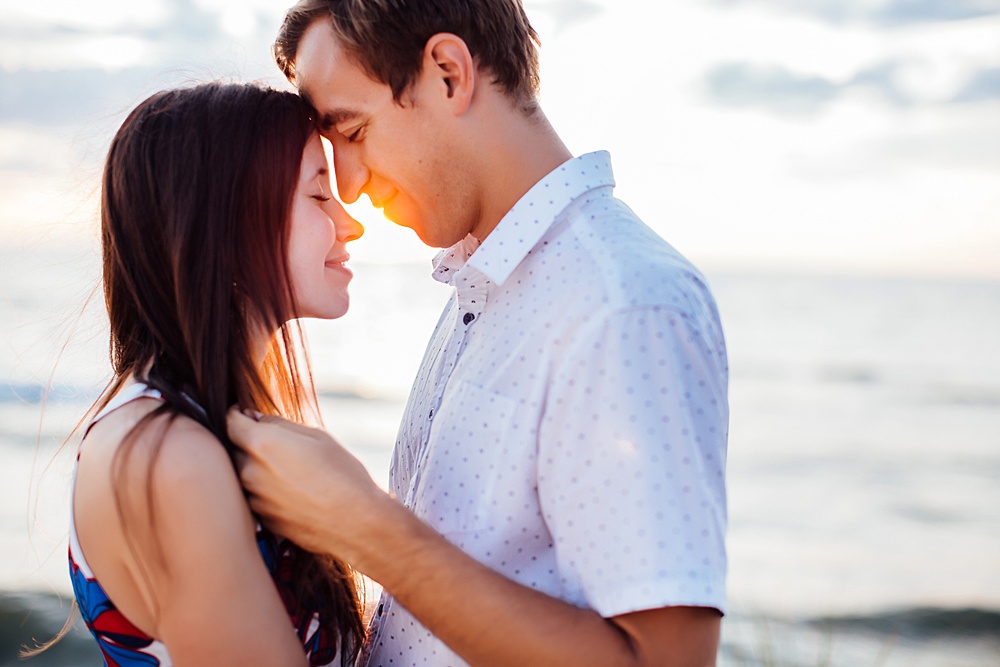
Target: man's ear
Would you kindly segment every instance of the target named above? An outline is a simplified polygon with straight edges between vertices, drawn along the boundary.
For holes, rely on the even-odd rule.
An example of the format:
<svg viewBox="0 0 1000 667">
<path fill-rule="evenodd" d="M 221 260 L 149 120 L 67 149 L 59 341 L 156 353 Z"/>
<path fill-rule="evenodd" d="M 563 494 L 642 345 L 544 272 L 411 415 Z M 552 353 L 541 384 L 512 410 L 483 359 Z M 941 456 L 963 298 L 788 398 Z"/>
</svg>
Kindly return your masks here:
<svg viewBox="0 0 1000 667">
<path fill-rule="evenodd" d="M 477 82 L 477 73 L 474 60 L 464 40 L 452 33 L 438 33 L 428 39 L 424 51 L 423 74 L 429 78 L 434 90 L 440 93 L 456 115 L 464 113 L 471 103 Z"/>
</svg>

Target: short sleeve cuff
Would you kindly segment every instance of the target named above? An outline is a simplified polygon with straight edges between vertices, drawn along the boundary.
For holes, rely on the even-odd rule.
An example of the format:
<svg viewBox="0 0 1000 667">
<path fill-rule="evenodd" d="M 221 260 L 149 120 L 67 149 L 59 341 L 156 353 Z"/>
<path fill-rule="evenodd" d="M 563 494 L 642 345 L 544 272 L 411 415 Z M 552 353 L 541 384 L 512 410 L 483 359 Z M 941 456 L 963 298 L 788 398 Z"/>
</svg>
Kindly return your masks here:
<svg viewBox="0 0 1000 667">
<path fill-rule="evenodd" d="M 590 606 L 603 617 L 607 618 L 633 612 L 672 606 L 690 606 L 715 608 L 723 614 L 727 613 L 725 582 L 723 578 L 690 578 L 681 581 L 670 580 L 615 587 L 600 591 L 589 591 L 587 596 Z"/>
</svg>

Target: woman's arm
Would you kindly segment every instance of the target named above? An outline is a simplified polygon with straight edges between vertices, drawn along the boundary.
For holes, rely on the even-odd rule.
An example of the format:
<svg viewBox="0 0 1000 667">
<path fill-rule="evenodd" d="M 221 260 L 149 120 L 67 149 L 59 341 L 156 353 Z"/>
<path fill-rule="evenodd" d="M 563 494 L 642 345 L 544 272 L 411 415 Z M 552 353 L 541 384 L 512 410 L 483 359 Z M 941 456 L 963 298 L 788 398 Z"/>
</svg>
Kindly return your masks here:
<svg viewBox="0 0 1000 667">
<path fill-rule="evenodd" d="M 123 468 L 125 484 L 119 488 L 122 514 L 112 511 L 96 522 L 86 506 L 87 494 L 78 492 L 76 514 L 92 531 L 80 531 L 81 544 L 100 583 L 128 619 L 166 645 L 175 665 L 305 665 L 305 656 L 281 600 L 258 551 L 255 539 L 255 524 L 225 449 L 207 430 L 187 418 L 177 418 L 164 432 L 162 417 L 144 428 Z M 111 552 L 101 545 L 120 545 Z M 154 444 L 162 436 L 158 454 Z M 83 456 L 80 473 L 85 474 Z"/>
</svg>

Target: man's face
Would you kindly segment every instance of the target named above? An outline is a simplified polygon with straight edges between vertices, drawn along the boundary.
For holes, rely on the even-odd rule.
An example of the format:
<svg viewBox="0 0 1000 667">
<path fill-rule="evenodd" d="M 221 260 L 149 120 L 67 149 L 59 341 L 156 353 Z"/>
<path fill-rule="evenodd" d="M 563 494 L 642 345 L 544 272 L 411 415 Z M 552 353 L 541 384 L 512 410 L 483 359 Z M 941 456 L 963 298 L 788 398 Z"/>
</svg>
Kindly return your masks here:
<svg viewBox="0 0 1000 667">
<path fill-rule="evenodd" d="M 303 35 L 296 57 L 296 81 L 301 94 L 317 109 L 321 133 L 332 142 L 338 191 L 343 201 L 353 203 L 363 193 L 395 223 L 413 229 L 425 244 L 435 247 L 449 247 L 466 236 L 476 224 L 478 208 L 473 179 L 463 162 L 467 160 L 454 130 L 457 121 L 438 100 L 442 88 L 433 72 L 422 71 L 410 90 L 403 94 L 403 107 L 394 101 L 390 86 L 372 80 L 341 47 L 331 26 L 323 19 L 312 24 Z"/>
</svg>

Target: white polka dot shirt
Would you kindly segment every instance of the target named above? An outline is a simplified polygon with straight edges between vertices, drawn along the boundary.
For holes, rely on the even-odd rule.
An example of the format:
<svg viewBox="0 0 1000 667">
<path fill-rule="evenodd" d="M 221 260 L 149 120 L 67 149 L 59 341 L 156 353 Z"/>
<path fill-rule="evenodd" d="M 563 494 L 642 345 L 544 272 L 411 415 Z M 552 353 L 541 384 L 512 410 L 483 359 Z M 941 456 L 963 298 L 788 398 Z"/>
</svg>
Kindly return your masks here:
<svg viewBox="0 0 1000 667">
<path fill-rule="evenodd" d="M 410 395 L 391 466 L 390 488 L 414 513 L 471 556 L 519 583 L 607 616 L 672 605 L 709 606 L 725 611 L 725 554 L 726 499 L 724 477 L 728 420 L 726 352 L 716 306 L 700 273 L 611 194 L 614 183 L 608 153 L 598 151 L 566 162 L 533 187 L 509 212 L 481 245 L 471 236 L 437 257 L 433 276 L 455 289 L 432 337 Z M 465 665 L 388 595 L 384 594 L 371 627 L 367 665 Z M 470 612 L 487 600 L 469 600 Z"/>
</svg>

